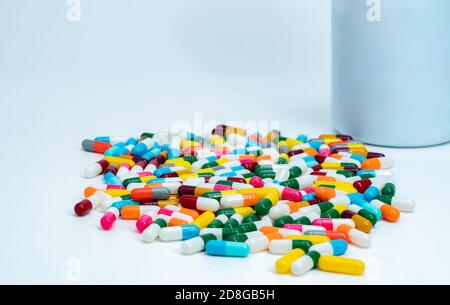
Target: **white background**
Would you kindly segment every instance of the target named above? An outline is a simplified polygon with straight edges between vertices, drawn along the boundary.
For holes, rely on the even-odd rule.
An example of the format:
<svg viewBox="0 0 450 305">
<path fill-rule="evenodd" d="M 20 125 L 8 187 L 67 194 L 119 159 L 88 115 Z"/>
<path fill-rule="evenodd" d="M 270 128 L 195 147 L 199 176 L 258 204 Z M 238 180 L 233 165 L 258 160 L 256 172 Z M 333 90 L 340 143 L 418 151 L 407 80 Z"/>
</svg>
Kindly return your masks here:
<svg viewBox="0 0 450 305">
<path fill-rule="evenodd" d="M 143 244 L 134 229 L 134 221 L 118 221 L 110 233 L 99 229 L 98 222 L 101 215 L 95 212 L 83 218 L 74 217 L 73 206 L 80 198 L 83 188 L 91 183 L 81 177 L 83 168 L 100 157 L 80 150 L 81 140 L 99 135 L 138 135 L 143 131 L 166 131 L 176 119 L 193 123 L 194 112 L 201 113 L 203 122 L 234 120 L 279 121 L 281 130 L 290 137 L 303 132 L 311 136 L 332 132 L 330 121 L 329 1 L 218 1 L 126 1 L 82 1 L 82 21 L 74 24 L 67 21 L 65 2 L 43 1 L 37 7 L 34 1 L 0 1 L 0 123 L 3 145 L 0 151 L 2 163 L 2 219 L 0 223 L 0 283 L 72 283 L 74 279 L 84 283 L 152 283 L 159 284 L 182 283 L 277 284 L 350 283 L 450 283 L 448 224 L 449 206 L 447 197 L 450 145 L 413 149 L 372 148 L 395 157 L 398 193 L 417 201 L 417 211 L 413 214 L 403 214 L 398 224 L 380 222 L 372 232 L 373 244 L 370 249 L 350 248 L 347 256 L 364 260 L 369 267 L 364 277 L 354 277 L 314 271 L 301 278 L 276 275 L 273 266 L 277 256 L 265 253 L 256 254 L 246 259 L 208 257 L 202 253 L 188 257 L 179 254 L 179 243 Z"/>
</svg>

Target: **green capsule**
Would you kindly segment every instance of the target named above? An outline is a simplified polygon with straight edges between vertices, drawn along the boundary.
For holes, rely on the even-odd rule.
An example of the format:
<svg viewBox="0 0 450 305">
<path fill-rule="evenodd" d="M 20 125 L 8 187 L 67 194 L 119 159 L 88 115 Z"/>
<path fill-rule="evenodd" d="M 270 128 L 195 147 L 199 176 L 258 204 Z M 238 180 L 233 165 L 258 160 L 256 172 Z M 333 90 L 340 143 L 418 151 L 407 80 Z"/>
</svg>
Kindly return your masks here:
<svg viewBox="0 0 450 305">
<path fill-rule="evenodd" d="M 236 214 L 236 212 L 234 208 L 224 208 L 220 209 L 216 211 L 216 215 L 220 215 L 223 214 L 227 216 L 229 219 L 232 215 Z M 203 194 L 205 195 L 207 193 Z M 201 196 L 204 197 L 205 197 L 205 196 Z M 209 196 L 208 198 L 210 198 Z"/>
<path fill-rule="evenodd" d="M 303 216 L 299 218 L 294 220 L 292 223 L 294 224 L 311 225 L 312 225 L 312 223 L 311 219 L 306 216 Z"/>
<path fill-rule="evenodd" d="M 272 201 L 267 198 L 264 198 L 258 202 L 255 207 L 255 212 L 259 215 L 264 216 L 268 214 L 270 209 L 273 205 Z"/>
<path fill-rule="evenodd" d="M 276 163 L 279 164 L 288 164 L 288 160 L 282 157 L 279 157 L 279 158 Z"/>
<path fill-rule="evenodd" d="M 246 234 L 240 233 L 241 234 L 231 235 L 233 236 L 229 236 L 225 239 L 228 241 L 243 242 L 245 242 L 247 239 L 248 241 L 248 236 Z"/>
<path fill-rule="evenodd" d="M 320 215 L 321 218 L 340 218 L 340 214 L 339 211 L 333 208 L 325 212 Z"/>
<path fill-rule="evenodd" d="M 318 262 L 318 261 L 320 257 L 321 256 L 319 252 L 315 251 L 311 251 L 306 254 L 307 255 L 312 258 L 314 265 L 314 269 L 317 266 Z"/>
<path fill-rule="evenodd" d="M 357 214 L 364 218 L 368 220 L 372 223 L 372 227 L 373 226 L 377 223 L 377 217 L 373 214 L 366 210 L 362 208 L 358 211 L 358 213 Z"/>
<path fill-rule="evenodd" d="M 203 169 L 209 168 L 219 166 L 221 165 L 219 163 L 215 161 L 210 161 L 212 162 L 209 162 L 203 165 L 202 168 Z"/>
<path fill-rule="evenodd" d="M 336 174 L 338 174 L 342 175 L 348 178 L 351 177 L 355 176 L 355 173 L 351 171 L 343 170 L 338 170 L 337 169 Z"/>
<path fill-rule="evenodd" d="M 243 225 L 245 223 L 250 223 L 255 221 L 259 221 L 260 219 L 259 215 L 254 212 L 253 213 L 244 218 L 242 221 Z"/>
<path fill-rule="evenodd" d="M 256 174 L 252 172 L 244 174 L 242 176 L 244 179 L 251 178 L 255 176 L 256 176 Z"/>
<path fill-rule="evenodd" d="M 376 175 L 368 173 L 364 174 L 362 174 L 358 176 L 362 179 L 364 179 L 375 178 L 376 176 Z"/>
<path fill-rule="evenodd" d="M 239 226 L 239 230 L 240 232 L 245 233 L 249 232 L 258 231 L 258 227 L 252 222 L 247 222 L 249 223 L 244 223 Z"/>
<path fill-rule="evenodd" d="M 358 165 L 354 163 L 351 163 L 343 162 L 341 163 L 340 164 L 340 165 L 346 168 L 355 168 L 359 169 Z"/>
<path fill-rule="evenodd" d="M 385 184 L 381 191 L 382 195 L 385 195 L 394 196 L 396 192 L 396 186 L 392 183 L 389 182 Z"/>
<path fill-rule="evenodd" d="M 394 196 L 390 195 L 379 195 L 375 198 L 385 203 L 390 205 L 392 204 L 392 200 Z"/>
<path fill-rule="evenodd" d="M 219 191 L 210 191 L 212 192 L 207 192 L 202 195 L 201 197 L 209 198 L 218 200 L 220 203 L 220 201 L 222 197 L 222 193 Z M 225 210 L 224 208 L 223 210 Z M 234 212 L 234 209 L 233 210 Z"/>
<path fill-rule="evenodd" d="M 240 231 L 236 228 L 222 228 L 222 237 L 223 239 L 227 239 L 230 236 L 237 235 L 235 234 L 240 234 Z"/>
<path fill-rule="evenodd" d="M 289 215 L 285 215 L 275 220 L 273 224 L 276 227 L 282 227 L 286 224 L 290 224 L 294 222 L 294 219 Z"/>
<path fill-rule="evenodd" d="M 237 228 L 241 225 L 240 224 L 238 220 L 234 218 L 230 218 L 223 226 L 225 228 Z"/>
<path fill-rule="evenodd" d="M 153 133 L 145 132 L 141 134 L 140 138 L 144 139 L 145 138 L 153 138 L 155 134 Z"/>
<path fill-rule="evenodd" d="M 211 240 L 217 240 L 217 238 L 214 234 L 210 233 L 202 235 L 198 236 L 203 239 L 205 246 L 207 242 Z"/>
<path fill-rule="evenodd" d="M 330 202 L 329 201 L 326 201 L 322 202 L 316 205 L 320 208 L 321 214 L 326 212 L 327 211 L 331 209 L 333 209 L 334 205 Z"/>
<path fill-rule="evenodd" d="M 184 157 L 183 158 L 183 159 L 191 164 L 199 160 L 198 159 L 196 156 L 186 156 Z"/>
<path fill-rule="evenodd" d="M 297 180 L 298 179 L 292 178 L 294 179 L 289 179 L 280 183 L 280 185 L 291 188 L 297 190 L 299 190 L 300 186 Z"/>
<path fill-rule="evenodd" d="M 233 185 L 233 181 L 221 180 L 220 180 L 215 183 L 217 184 L 232 186 Z"/>
<path fill-rule="evenodd" d="M 306 253 L 308 253 L 310 247 L 313 245 L 311 241 L 305 240 L 292 240 L 292 249 L 300 248 L 301 249 Z"/>
<path fill-rule="evenodd" d="M 156 224 L 161 228 L 167 227 L 167 222 L 163 219 L 159 218 L 157 219 L 152 223 Z"/>
<path fill-rule="evenodd" d="M 218 215 L 217 215 L 215 219 L 206 227 L 209 228 L 222 228 L 227 221 L 228 221 L 228 217 L 226 215 L 222 214 Z"/>
<path fill-rule="evenodd" d="M 300 167 L 296 166 L 292 166 L 289 170 L 290 176 L 289 174 L 289 179 L 296 178 L 302 175 L 302 171 Z"/>
<path fill-rule="evenodd" d="M 214 173 L 206 172 L 202 173 L 199 173 L 198 176 L 201 177 L 210 177 L 214 176 Z"/>
<path fill-rule="evenodd" d="M 276 173 L 275 172 L 271 172 L 266 171 L 262 172 L 256 173 L 260 178 L 264 179 L 271 178 L 269 179 L 274 179 L 276 175 Z"/>
<path fill-rule="evenodd" d="M 131 194 L 128 194 L 120 196 L 121 199 L 124 200 L 131 200 L 132 199 Z"/>
<path fill-rule="evenodd" d="M 141 183 L 142 181 L 140 177 L 130 177 L 132 178 L 128 178 L 124 179 L 123 184 L 123 185 L 126 189 L 128 185 L 132 183 Z"/>
</svg>

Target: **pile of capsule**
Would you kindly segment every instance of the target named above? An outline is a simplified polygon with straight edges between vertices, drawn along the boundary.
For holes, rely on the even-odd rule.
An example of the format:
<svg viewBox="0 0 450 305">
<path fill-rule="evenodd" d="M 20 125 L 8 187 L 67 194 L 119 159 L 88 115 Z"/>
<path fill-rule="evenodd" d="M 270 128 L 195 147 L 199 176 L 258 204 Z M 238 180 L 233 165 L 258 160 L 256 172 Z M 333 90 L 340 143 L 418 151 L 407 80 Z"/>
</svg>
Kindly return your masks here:
<svg viewBox="0 0 450 305">
<path fill-rule="evenodd" d="M 349 135 L 329 134 L 310 139 L 303 135 L 293 138 L 283 136 L 276 129 L 265 135 L 248 133 L 242 128 L 219 125 L 206 137 L 183 131 L 163 134 L 144 133 L 138 138 L 122 138 L 100 137 L 82 142 L 83 150 L 101 154 L 103 158 L 85 169 L 85 178 L 92 178 L 102 175 L 102 183 L 85 187 L 83 200 L 77 203 L 74 208 L 76 215 L 83 216 L 95 209 L 103 212 L 99 222 L 102 229 L 110 230 L 118 219 L 135 220 L 137 230 L 146 244 L 155 241 L 180 241 L 183 253 L 192 254 L 204 251 L 209 255 L 245 257 L 252 253 L 266 251 L 280 255 L 274 265 L 278 273 L 301 275 L 314 268 L 325 271 L 359 275 L 366 269 L 362 261 L 342 256 L 350 245 L 366 248 L 370 246 L 370 233 L 379 220 L 397 222 L 401 212 L 412 212 L 415 204 L 410 200 L 397 196 L 392 169 L 394 160 L 380 153 L 369 152 L 364 144 L 353 140 Z"/>
</svg>

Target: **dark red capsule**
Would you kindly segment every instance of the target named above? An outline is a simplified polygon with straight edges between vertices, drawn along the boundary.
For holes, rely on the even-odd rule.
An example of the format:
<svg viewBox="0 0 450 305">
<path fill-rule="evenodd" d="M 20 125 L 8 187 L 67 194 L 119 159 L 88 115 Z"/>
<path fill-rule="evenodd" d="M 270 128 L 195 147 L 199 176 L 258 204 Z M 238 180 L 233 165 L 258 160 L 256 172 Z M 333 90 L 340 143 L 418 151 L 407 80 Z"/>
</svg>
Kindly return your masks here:
<svg viewBox="0 0 450 305">
<path fill-rule="evenodd" d="M 178 194 L 179 196 L 188 195 L 194 195 L 196 187 L 195 186 L 183 185 L 178 188 Z"/>
<path fill-rule="evenodd" d="M 360 193 L 364 193 L 367 189 L 372 183 L 371 180 L 367 179 L 362 179 L 358 181 L 355 181 L 353 184 L 353 185 L 356 190 Z"/>
<path fill-rule="evenodd" d="M 92 210 L 93 206 L 91 202 L 87 199 L 85 199 L 75 204 L 74 209 L 75 214 L 78 216 L 82 216 L 86 215 Z"/>
<path fill-rule="evenodd" d="M 374 152 L 368 152 L 367 157 L 368 159 L 375 158 L 384 157 L 386 156 L 382 153 Z"/>
<path fill-rule="evenodd" d="M 318 154 L 314 157 L 315 159 L 318 163 L 323 163 L 327 157 L 323 155 L 319 154 Z"/>
<path fill-rule="evenodd" d="M 294 155 L 300 154 L 305 152 L 304 151 L 303 149 L 296 149 L 298 150 L 293 150 L 287 153 L 288 156 L 291 157 Z"/>
</svg>

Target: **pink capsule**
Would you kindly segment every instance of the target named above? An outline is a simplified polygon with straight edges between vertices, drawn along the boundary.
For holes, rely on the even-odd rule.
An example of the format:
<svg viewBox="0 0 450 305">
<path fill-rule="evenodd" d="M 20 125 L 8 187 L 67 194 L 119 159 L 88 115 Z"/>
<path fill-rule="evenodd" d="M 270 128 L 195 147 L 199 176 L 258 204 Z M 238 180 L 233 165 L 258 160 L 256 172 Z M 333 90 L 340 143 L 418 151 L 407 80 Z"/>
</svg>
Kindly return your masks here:
<svg viewBox="0 0 450 305">
<path fill-rule="evenodd" d="M 352 219 L 338 218 L 320 218 L 313 220 L 312 225 L 324 227 L 327 231 L 336 231 L 339 226 L 344 224 L 352 227 L 355 228 L 355 224 L 353 220 Z"/>
<path fill-rule="evenodd" d="M 264 182 L 263 179 L 258 176 L 255 176 L 251 178 L 249 182 L 254 188 L 262 188 L 264 186 Z"/>
<path fill-rule="evenodd" d="M 120 212 L 117 208 L 113 207 L 110 207 L 102 217 L 100 221 L 100 223 L 101 227 L 105 230 L 110 230 L 115 222 L 119 216 Z"/>
</svg>

